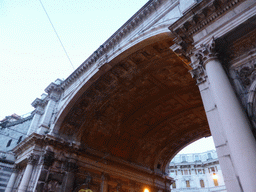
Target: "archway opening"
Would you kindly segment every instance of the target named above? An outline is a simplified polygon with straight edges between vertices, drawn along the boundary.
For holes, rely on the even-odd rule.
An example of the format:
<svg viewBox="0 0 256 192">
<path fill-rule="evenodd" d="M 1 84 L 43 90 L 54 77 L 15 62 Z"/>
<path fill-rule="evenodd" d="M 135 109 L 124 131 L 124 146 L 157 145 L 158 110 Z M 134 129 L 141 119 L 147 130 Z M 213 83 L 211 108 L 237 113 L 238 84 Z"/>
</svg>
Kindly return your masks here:
<svg viewBox="0 0 256 192">
<path fill-rule="evenodd" d="M 198 88 L 195 82 L 190 75 L 186 66 L 183 62 L 170 48 L 173 43 L 172 39 L 167 36 L 160 38 L 158 35 L 157 39 L 147 40 L 147 43 L 143 42 L 120 56 L 114 60 L 109 62 L 110 69 L 96 79 L 87 89 L 83 89 L 83 93 L 79 97 L 72 105 L 60 127 L 59 134 L 64 138 L 69 138 L 81 142 L 80 149 L 84 156 L 93 155 L 93 159 L 111 159 L 111 161 L 120 161 L 139 166 L 152 171 L 164 174 L 169 161 L 179 150 L 193 141 L 210 135 L 209 129 L 203 106 Z"/>
</svg>

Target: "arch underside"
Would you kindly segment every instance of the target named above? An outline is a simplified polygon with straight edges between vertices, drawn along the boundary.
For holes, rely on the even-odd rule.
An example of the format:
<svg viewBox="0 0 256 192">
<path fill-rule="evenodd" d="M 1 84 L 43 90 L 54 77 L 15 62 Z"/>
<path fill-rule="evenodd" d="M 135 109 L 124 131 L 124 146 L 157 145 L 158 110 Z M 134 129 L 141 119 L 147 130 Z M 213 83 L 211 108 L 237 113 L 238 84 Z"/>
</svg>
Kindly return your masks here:
<svg viewBox="0 0 256 192">
<path fill-rule="evenodd" d="M 210 135 L 207 121 L 198 88 L 182 61 L 169 48 L 173 43 L 170 37 L 163 40 L 146 46 L 124 58 L 121 58 L 117 64 L 109 63 L 112 68 L 96 80 L 79 98 L 68 113 L 61 125 L 59 132 L 63 137 L 71 138 L 81 142 L 81 149 L 89 148 L 107 155 L 121 159 L 153 170 L 157 168 L 164 170 L 164 168 L 172 157 L 185 146 L 195 140 Z"/>
</svg>

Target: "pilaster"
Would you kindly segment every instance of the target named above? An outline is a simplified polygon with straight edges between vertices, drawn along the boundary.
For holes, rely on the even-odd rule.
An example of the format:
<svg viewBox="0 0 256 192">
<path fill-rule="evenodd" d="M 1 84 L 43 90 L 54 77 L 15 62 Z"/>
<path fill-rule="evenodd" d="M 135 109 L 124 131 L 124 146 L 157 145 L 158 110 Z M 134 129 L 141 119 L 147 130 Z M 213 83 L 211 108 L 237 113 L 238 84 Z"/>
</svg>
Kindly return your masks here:
<svg viewBox="0 0 256 192">
<path fill-rule="evenodd" d="M 61 80 L 57 79 L 57 80 L 49 85 L 45 90 L 46 93 L 48 93 L 48 102 L 45 108 L 44 113 L 39 124 L 39 128 L 37 131 L 37 133 L 41 134 L 45 134 L 51 131 L 48 129 L 50 128 L 51 120 L 53 116 L 54 111 L 57 103 L 60 98 L 61 92 L 62 94 L 62 89 L 60 85 L 61 84 Z"/>
</svg>

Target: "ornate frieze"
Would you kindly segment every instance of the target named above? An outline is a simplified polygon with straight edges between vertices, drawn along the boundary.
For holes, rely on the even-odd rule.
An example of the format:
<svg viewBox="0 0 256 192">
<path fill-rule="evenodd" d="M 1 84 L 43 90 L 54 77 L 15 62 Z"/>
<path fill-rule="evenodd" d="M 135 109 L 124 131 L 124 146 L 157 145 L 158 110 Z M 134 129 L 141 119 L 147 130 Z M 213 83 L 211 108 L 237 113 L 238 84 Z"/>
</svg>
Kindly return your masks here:
<svg viewBox="0 0 256 192">
<path fill-rule="evenodd" d="M 244 1 L 244 0 L 211 0 L 207 1 L 203 1 L 185 15 L 178 21 L 169 27 L 169 29 L 181 39 L 184 44 L 183 48 L 188 45 L 192 43 L 192 35 L 200 31 L 206 27 L 208 25 L 220 17 L 224 14 L 231 9 L 235 7 L 240 3 Z"/>
<path fill-rule="evenodd" d="M 192 37 L 197 33 L 198 33 L 204 29 L 209 25 L 218 19 L 222 16 L 227 12 L 239 5 L 239 4 L 246 0 L 210 0 L 208 1 L 203 1 L 196 6 L 187 13 L 176 22 L 169 27 L 169 29 L 175 37 L 173 41 L 181 47 L 174 51 L 182 56 L 182 58 L 186 58 L 186 60 L 189 60 L 189 53 L 193 48 L 193 43 L 194 41 Z"/>
</svg>

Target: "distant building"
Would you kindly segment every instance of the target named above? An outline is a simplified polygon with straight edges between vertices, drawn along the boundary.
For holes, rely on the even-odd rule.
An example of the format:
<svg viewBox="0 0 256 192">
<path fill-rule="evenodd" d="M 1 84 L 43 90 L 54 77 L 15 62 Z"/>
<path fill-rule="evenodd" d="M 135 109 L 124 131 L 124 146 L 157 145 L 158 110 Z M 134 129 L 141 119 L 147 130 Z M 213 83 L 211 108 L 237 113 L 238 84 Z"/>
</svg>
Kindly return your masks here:
<svg viewBox="0 0 256 192">
<path fill-rule="evenodd" d="M 7 185 L 9 179 L 13 171 L 13 170 L 15 159 L 14 155 L 11 150 L 18 145 L 21 141 L 25 139 L 33 117 L 33 114 L 30 114 L 26 117 L 21 117 L 15 114 L 13 114 L 0 121 L 0 192 L 4 192 Z"/>
<path fill-rule="evenodd" d="M 171 189 L 172 192 L 181 192 L 185 191 L 192 192 L 209 192 L 211 191 L 226 192 L 226 189 L 221 169 L 219 163 L 216 151 L 212 150 L 202 153 L 180 154 L 176 155 L 170 163 L 169 168 L 169 176 L 175 179 L 175 183 L 172 184 Z"/>
</svg>

